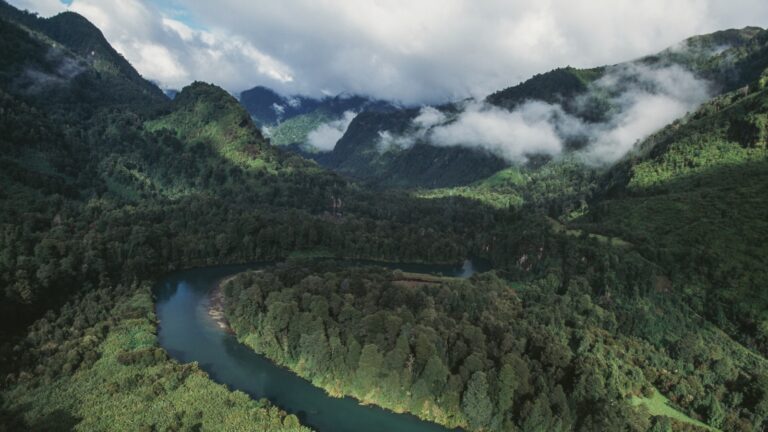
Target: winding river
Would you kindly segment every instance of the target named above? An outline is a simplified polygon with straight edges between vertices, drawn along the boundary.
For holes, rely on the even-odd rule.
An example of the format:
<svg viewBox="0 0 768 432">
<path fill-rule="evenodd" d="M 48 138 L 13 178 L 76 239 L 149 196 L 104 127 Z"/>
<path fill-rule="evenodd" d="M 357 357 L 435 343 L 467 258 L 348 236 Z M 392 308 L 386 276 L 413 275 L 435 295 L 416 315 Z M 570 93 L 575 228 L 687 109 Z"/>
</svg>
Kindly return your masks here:
<svg viewBox="0 0 768 432">
<path fill-rule="evenodd" d="M 171 274 L 158 284 L 156 292 L 156 307 L 160 322 L 158 335 L 161 346 L 174 358 L 182 363 L 195 362 L 215 381 L 227 385 L 230 389 L 243 391 L 255 399 L 265 398 L 286 411 L 297 415 L 303 424 L 322 432 L 448 432 L 446 428 L 421 420 L 409 414 L 399 414 L 375 407 L 361 405 L 352 398 L 334 398 L 288 370 L 277 365 L 239 342 L 236 337 L 220 328 L 208 314 L 210 292 L 221 279 L 243 271 L 262 268 L 265 264 L 214 267 L 182 271 Z M 406 271 L 458 277 L 469 277 L 476 271 L 472 262 L 466 261 L 463 266 L 450 266 L 411 264 L 388 264 L 385 266 Z M 364 265 L 370 262 L 355 261 L 349 265 Z"/>
</svg>

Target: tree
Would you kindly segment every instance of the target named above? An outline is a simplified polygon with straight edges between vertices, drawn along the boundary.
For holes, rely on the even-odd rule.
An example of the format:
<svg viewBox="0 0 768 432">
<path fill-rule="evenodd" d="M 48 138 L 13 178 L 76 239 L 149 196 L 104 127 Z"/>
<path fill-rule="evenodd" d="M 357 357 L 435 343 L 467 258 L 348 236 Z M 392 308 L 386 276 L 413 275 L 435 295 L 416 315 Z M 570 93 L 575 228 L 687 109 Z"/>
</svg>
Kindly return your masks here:
<svg viewBox="0 0 768 432">
<path fill-rule="evenodd" d="M 429 386 L 430 391 L 436 400 L 442 391 L 449 373 L 450 372 L 437 355 L 432 355 L 428 361 L 421 375 L 421 377 Z"/>
<path fill-rule="evenodd" d="M 499 414 L 503 415 L 513 407 L 515 392 L 518 385 L 515 370 L 511 364 L 505 363 L 501 368 L 499 373 L 498 404 L 497 402 Z"/>
<path fill-rule="evenodd" d="M 552 413 L 548 399 L 545 394 L 541 394 L 535 401 L 527 415 L 525 416 L 521 426 L 523 432 L 550 432 L 552 424 Z"/>
<path fill-rule="evenodd" d="M 485 372 L 475 372 L 470 379 L 463 397 L 462 404 L 462 408 L 469 422 L 470 428 L 478 430 L 483 429 L 490 422 L 493 411 L 493 406 L 488 393 L 488 384 Z"/>
<path fill-rule="evenodd" d="M 372 344 L 366 344 L 361 351 L 357 373 L 358 389 L 360 394 L 365 394 L 374 389 L 379 388 L 378 382 L 382 374 L 382 368 L 384 359 L 377 346 Z"/>
</svg>

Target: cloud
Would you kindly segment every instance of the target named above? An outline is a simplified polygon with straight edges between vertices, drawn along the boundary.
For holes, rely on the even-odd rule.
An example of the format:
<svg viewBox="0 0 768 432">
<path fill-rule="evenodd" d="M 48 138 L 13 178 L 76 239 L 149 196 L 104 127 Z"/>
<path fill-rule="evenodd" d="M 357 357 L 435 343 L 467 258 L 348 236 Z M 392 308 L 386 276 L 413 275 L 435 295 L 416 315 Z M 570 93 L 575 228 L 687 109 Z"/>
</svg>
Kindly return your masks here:
<svg viewBox="0 0 768 432">
<path fill-rule="evenodd" d="M 411 134 L 394 134 L 388 130 L 378 131 L 377 150 L 382 153 L 392 150 L 399 150 L 411 148 L 418 140 L 418 132 L 424 130 L 419 130 Z"/>
<path fill-rule="evenodd" d="M 246 38 L 262 51 L 288 65 L 294 73 L 294 81 L 280 87 L 285 92 L 319 95 L 322 89 L 337 93 L 345 91 L 414 104 L 437 103 L 471 96 L 480 97 L 517 83 L 535 74 L 566 65 L 585 67 L 622 62 L 661 50 L 690 36 L 731 27 L 768 22 L 768 2 L 761 0 L 736 0 L 726 3 L 715 0 L 642 1 L 546 0 L 534 2 L 518 0 L 477 1 L 465 0 L 395 0 L 384 2 L 373 0 L 285 0 L 281 2 L 225 0 L 210 2 L 189 0 L 186 7 L 197 17 L 204 17 L 208 26 L 227 29 Z"/>
<path fill-rule="evenodd" d="M 621 62 L 661 50 L 695 34 L 768 22 L 768 3 L 763 0 L 689 0 L 605 1 L 583 0 L 491 0 L 479 2 L 468 0 L 355 0 L 210 1 L 192 0 L 170 3 L 196 24 L 191 28 L 172 11 L 160 7 L 170 2 L 74 0 L 71 8 L 87 16 L 103 28 L 109 40 L 147 77 L 176 88 L 195 79 L 214 82 L 235 93 L 260 83 L 287 94 L 321 95 L 348 92 L 412 104 L 437 103 L 473 96 L 480 97 L 556 67 L 568 65 L 584 67 Z M 56 10 L 56 0 L 11 0 L 15 4 L 49 13 Z"/>
<path fill-rule="evenodd" d="M 578 158 L 586 164 L 595 166 L 612 164 L 632 150 L 637 143 L 651 134 L 694 109 L 710 97 L 710 87 L 706 81 L 696 78 L 692 73 L 677 66 L 653 68 L 637 64 L 611 67 L 603 77 L 590 85 L 586 93 L 572 101 L 573 108 L 568 112 L 559 104 L 552 104 L 536 100 L 525 101 L 514 110 L 510 111 L 476 100 L 465 104 L 457 114 L 447 114 L 432 107 L 424 107 L 412 121 L 409 131 L 404 134 L 394 134 L 389 131 L 379 131 L 379 146 L 381 150 L 409 148 L 418 142 L 447 147 L 458 146 L 483 149 L 515 164 L 525 163 L 533 155 L 559 156 L 571 144 L 580 143 L 584 147 L 577 151 Z M 594 115 L 594 108 L 590 103 L 599 99 L 602 106 L 608 107 L 601 121 L 583 120 Z"/>
<path fill-rule="evenodd" d="M 343 136 L 350 124 L 358 114 L 351 111 L 346 111 L 341 119 L 325 123 L 310 132 L 307 137 L 307 142 L 319 151 L 326 152 L 332 151 L 335 147 L 337 142 Z"/>
<path fill-rule="evenodd" d="M 204 80 L 224 86 L 231 91 L 249 87 L 255 81 L 262 81 L 268 84 L 278 86 L 293 80 L 292 72 L 289 67 L 259 50 L 245 38 L 226 31 L 213 31 L 197 29 L 166 15 L 165 11 L 146 0 L 121 0 L 117 2 L 105 2 L 97 0 L 74 0 L 67 6 L 55 0 L 15 0 L 16 5 L 40 10 L 44 16 L 67 10 L 79 13 L 99 27 L 116 50 L 125 56 L 128 60 L 144 77 L 156 82 L 163 88 L 180 88 L 196 80 Z"/>
<path fill-rule="evenodd" d="M 379 137 L 377 143 L 378 150 L 382 153 L 391 150 L 399 150 L 411 148 L 417 141 L 425 140 L 427 135 L 433 127 L 444 123 L 448 120 L 448 116 L 436 108 L 429 106 L 424 106 L 420 110 L 418 115 L 411 121 L 412 126 L 406 133 L 396 134 L 386 130 L 378 132 Z"/>
<path fill-rule="evenodd" d="M 445 114 L 433 107 L 429 106 L 426 106 L 421 108 L 419 115 L 412 122 L 418 127 L 423 129 L 427 129 L 439 124 L 445 122 L 447 118 Z"/>
<path fill-rule="evenodd" d="M 22 10 L 26 10 L 40 14 L 42 16 L 47 17 L 63 11 L 65 6 L 60 0 L 11 0 L 10 3 Z"/>
<path fill-rule="evenodd" d="M 613 163 L 633 149 L 636 144 L 658 130 L 689 112 L 711 97 L 709 84 L 678 66 L 656 69 L 635 65 L 613 69 L 607 76 L 595 83 L 593 91 L 601 89 L 616 94 L 616 88 L 622 86 L 622 82 L 629 80 L 633 84 L 613 97 L 611 102 L 618 110 L 609 121 L 591 127 L 590 135 L 591 143 L 582 154 L 583 159 L 588 163 L 596 165 Z"/>
<path fill-rule="evenodd" d="M 527 161 L 528 156 L 534 154 L 557 155 L 562 151 L 563 143 L 556 129 L 556 117 L 565 115 L 561 107 L 531 100 L 512 112 L 500 108 L 477 102 L 472 103 L 451 123 L 434 128 L 428 134 L 429 142 L 434 145 L 443 146 L 465 146 L 482 148 L 514 163 L 521 163 Z"/>
</svg>

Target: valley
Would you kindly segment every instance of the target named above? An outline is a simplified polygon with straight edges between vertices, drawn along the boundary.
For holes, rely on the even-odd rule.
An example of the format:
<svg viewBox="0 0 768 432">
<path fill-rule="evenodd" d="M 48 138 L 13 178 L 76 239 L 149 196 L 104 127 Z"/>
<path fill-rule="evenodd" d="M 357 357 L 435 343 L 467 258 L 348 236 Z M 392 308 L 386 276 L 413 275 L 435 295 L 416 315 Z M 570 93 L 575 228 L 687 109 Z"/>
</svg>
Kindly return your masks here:
<svg viewBox="0 0 768 432">
<path fill-rule="evenodd" d="M 159 86 L 143 77 L 95 24 L 72 10 L 45 18 L 0 1 L 0 399 L 0 430 L 251 431 L 464 431 L 468 432 L 631 431 L 760 431 L 768 428 L 768 119 L 768 29 L 746 27 L 691 37 L 668 49 L 627 62 L 591 68 L 559 67 L 479 98 L 416 105 L 365 94 L 323 91 L 304 96 L 259 85 L 237 95 L 215 83 L 196 81 L 169 96 Z"/>
</svg>

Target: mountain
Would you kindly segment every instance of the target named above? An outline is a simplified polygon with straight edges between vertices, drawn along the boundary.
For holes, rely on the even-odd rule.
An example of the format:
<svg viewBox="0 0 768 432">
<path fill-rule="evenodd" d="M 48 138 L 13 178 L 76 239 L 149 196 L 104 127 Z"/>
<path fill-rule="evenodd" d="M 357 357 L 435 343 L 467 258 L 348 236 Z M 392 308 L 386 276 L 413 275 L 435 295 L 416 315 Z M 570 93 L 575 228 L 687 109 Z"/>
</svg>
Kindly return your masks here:
<svg viewBox="0 0 768 432">
<path fill-rule="evenodd" d="M 324 125 L 332 125 L 342 133 L 345 128 L 345 116 L 352 115 L 365 111 L 384 112 L 395 110 L 396 106 L 386 101 L 374 100 L 363 96 L 342 94 L 333 97 L 329 96 L 318 99 L 301 96 L 282 96 L 262 85 L 241 93 L 240 101 L 255 121 L 269 137 L 273 145 L 288 147 L 303 154 L 310 155 L 319 151 L 308 141 L 308 134 Z"/>
<path fill-rule="evenodd" d="M 313 163 L 271 146 L 236 99 L 217 86 L 195 82 L 169 101 L 156 86 L 145 80 L 107 44 L 100 32 L 81 16 L 68 13 L 44 20 L 0 3 L 0 247 L 0 366 L 4 379 L 0 394 L 0 429 L 19 430 L 121 430 L 207 428 L 307 431 L 295 416 L 214 383 L 198 365 L 177 363 L 158 345 L 152 289 L 159 275 L 178 269 L 220 263 L 283 259 L 294 253 L 324 251 L 329 254 L 415 261 L 425 259 L 426 246 L 453 237 L 426 229 L 448 230 L 434 203 L 407 205 L 408 197 L 394 194 L 382 206 L 378 196 L 359 189 Z M 365 233 L 382 211 L 391 217 L 374 242 Z M 434 259 L 459 260 L 459 250 L 432 253 Z M 212 404 L 199 393 L 217 399 Z"/>
<path fill-rule="evenodd" d="M 303 417 L 222 385 L 200 365 L 162 348 L 158 335 L 158 282 L 170 273 L 180 279 L 176 295 L 189 301 L 188 269 L 253 262 L 276 263 L 222 282 L 223 311 L 241 345 L 289 369 L 336 396 L 351 396 L 392 410 L 472 432 L 541 431 L 759 431 L 768 428 L 768 304 L 765 294 L 768 221 L 768 76 L 760 30 L 731 31 L 699 39 L 706 48 L 734 40 L 734 52 L 683 56 L 722 80 L 716 96 L 656 130 L 615 163 L 594 168 L 577 155 L 587 147 L 572 138 L 567 155 L 554 159 L 540 157 L 496 171 L 493 156 L 474 149 L 399 142 L 431 126 L 454 123 L 472 103 L 466 101 L 429 111 L 430 123 L 419 109 L 359 113 L 337 146 L 339 163 L 351 167 L 381 160 L 375 180 L 386 185 L 382 173 L 397 172 L 426 184 L 452 183 L 451 171 L 467 181 L 486 165 L 494 174 L 466 185 L 414 191 L 370 187 L 347 179 L 300 156 L 272 145 L 246 109 L 220 86 L 199 82 L 188 85 L 171 101 L 126 69 L 91 61 L 88 52 L 32 28 L 40 19 L 0 4 L 7 13 L 0 18 L 0 373 L 0 430 L 248 430 L 309 432 Z M 593 93 L 601 72 L 565 68 L 498 98 L 515 110 L 531 93 L 562 106 L 561 111 L 588 124 L 613 115 L 616 95 Z M 468 257 L 486 262 L 492 270 L 464 279 L 404 272 L 372 263 L 460 263 Z M 363 139 L 386 137 L 394 148 L 355 153 Z M 99 40 L 83 18 L 68 17 L 73 34 Z M 558 97 L 572 88 L 572 102 L 588 92 L 583 106 Z"/>
<path fill-rule="evenodd" d="M 717 94 L 734 90 L 755 81 L 766 67 L 768 31 L 753 26 L 738 30 L 728 30 L 691 38 L 659 53 L 622 64 L 586 69 L 567 67 L 537 75 L 519 84 L 489 95 L 484 102 L 490 106 L 513 112 L 527 102 L 536 101 L 556 105 L 588 126 L 610 122 L 624 107 L 622 92 L 638 91 L 659 92 L 653 86 L 663 85 L 664 76 L 644 82 L 655 70 L 673 74 L 679 68 L 708 84 L 710 93 Z M 511 163 L 489 152 L 471 140 L 458 146 L 431 146 L 414 122 L 420 111 L 408 109 L 358 118 L 353 121 L 333 152 L 316 158 L 324 166 L 351 177 L 389 186 L 437 188 L 468 186 L 488 178 L 502 168 L 513 165 L 510 169 L 529 171 L 533 176 L 543 160 L 532 153 L 528 157 L 529 164 Z M 443 124 L 450 125 L 464 108 L 466 101 L 437 107 L 446 117 Z M 580 137 L 562 136 L 565 147 L 565 156 L 584 147 L 587 141 Z M 407 145 L 386 145 L 385 135 L 410 139 Z M 437 164 L 442 168 L 432 170 Z"/>
<path fill-rule="evenodd" d="M 500 158 L 488 152 L 459 147 L 449 148 L 442 148 L 422 143 L 416 143 L 410 148 L 403 150 L 396 146 L 385 148 L 380 144 L 383 132 L 396 136 L 409 134 L 411 121 L 420 113 L 417 109 L 409 109 L 390 112 L 363 112 L 354 119 L 331 152 L 318 154 L 313 157 L 322 165 L 353 178 L 398 187 L 410 187 L 414 186 L 437 187 L 460 185 L 489 176 L 505 167 L 506 163 Z"/>
<path fill-rule="evenodd" d="M 240 96 L 240 101 L 245 108 L 259 125 L 272 125 L 278 123 L 282 115 L 285 115 L 285 110 L 288 109 L 288 116 L 292 116 L 307 112 L 308 106 L 302 104 L 302 99 L 296 99 L 295 107 L 291 105 L 287 99 L 281 96 L 272 90 L 262 86 L 258 86 L 249 90 L 243 91 Z"/>
<path fill-rule="evenodd" d="M 604 176 L 587 213 L 574 220 L 574 226 L 620 238 L 644 247 L 649 258 L 664 264 L 674 277 L 691 281 L 690 295 L 700 300 L 691 305 L 700 314 L 715 323 L 733 338 L 764 353 L 768 348 L 768 296 L 763 288 L 768 278 L 763 258 L 768 252 L 764 239 L 768 236 L 768 205 L 762 195 L 768 190 L 768 68 L 762 78 L 746 88 L 722 95 L 703 105 L 700 109 L 658 132 L 640 145 L 637 154 L 614 167 Z"/>
<path fill-rule="evenodd" d="M 19 11 L 4 2 L 0 2 L 1 30 L 4 34 L 0 64 L 0 78 L 6 82 L 10 91 L 30 97 L 44 98 L 46 103 L 62 105 L 62 109 L 81 109 L 90 110 L 97 106 L 142 106 L 148 110 L 156 108 L 167 101 L 161 90 L 153 84 L 143 79 L 137 71 L 119 54 L 108 43 L 99 29 L 79 15 L 67 12 L 45 19 Z"/>
</svg>

